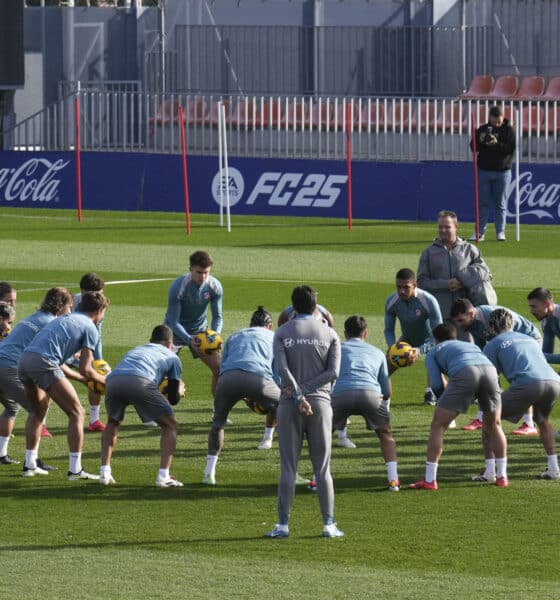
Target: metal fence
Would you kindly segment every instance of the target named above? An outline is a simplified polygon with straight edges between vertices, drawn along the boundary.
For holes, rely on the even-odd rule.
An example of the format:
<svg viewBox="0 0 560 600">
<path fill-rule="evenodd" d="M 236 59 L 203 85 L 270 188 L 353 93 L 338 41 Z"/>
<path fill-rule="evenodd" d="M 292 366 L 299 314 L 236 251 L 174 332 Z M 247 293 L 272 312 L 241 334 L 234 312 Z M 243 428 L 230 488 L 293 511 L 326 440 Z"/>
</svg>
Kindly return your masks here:
<svg viewBox="0 0 560 600">
<path fill-rule="evenodd" d="M 474 119 L 476 126 L 486 122 L 490 101 L 464 101 L 457 99 L 310 97 L 282 96 L 230 96 L 101 92 L 85 92 L 62 99 L 2 134 L 3 149 L 20 150 L 69 150 L 75 147 L 75 105 L 78 98 L 82 150 L 107 151 L 179 153 L 181 128 L 185 128 L 188 152 L 196 154 L 218 154 L 218 109 L 220 101 L 225 105 L 228 153 L 235 156 L 324 159 L 342 159 L 346 157 L 346 140 L 349 127 L 353 159 L 369 161 L 471 160 L 469 144 Z M 527 162 L 555 162 L 560 156 L 560 102 L 500 102 L 506 116 L 521 133 L 521 158 Z M 181 123 L 180 106 L 184 109 L 185 119 Z"/>
</svg>

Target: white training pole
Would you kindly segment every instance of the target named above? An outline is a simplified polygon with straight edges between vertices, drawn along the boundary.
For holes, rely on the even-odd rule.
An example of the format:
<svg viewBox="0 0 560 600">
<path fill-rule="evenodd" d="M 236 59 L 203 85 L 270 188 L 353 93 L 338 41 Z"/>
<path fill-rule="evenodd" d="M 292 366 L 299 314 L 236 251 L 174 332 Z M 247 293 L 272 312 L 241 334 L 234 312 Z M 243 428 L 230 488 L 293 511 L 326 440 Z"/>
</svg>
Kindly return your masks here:
<svg viewBox="0 0 560 600">
<path fill-rule="evenodd" d="M 229 177 L 228 155 L 227 150 L 227 135 L 225 111 L 225 106 L 222 104 L 221 108 L 223 141 L 223 154 L 225 178 L 226 194 L 226 206 L 227 224 L 227 228 L 228 232 L 231 232 L 230 207 L 230 200 Z"/>
<path fill-rule="evenodd" d="M 522 126 L 520 122 L 520 112 L 517 108 L 516 115 L 516 157 L 515 176 L 516 180 L 515 187 L 515 200 L 516 222 L 516 241 L 520 242 L 520 198 L 519 181 L 520 159 L 520 130 Z"/>
<path fill-rule="evenodd" d="M 218 130 L 219 152 L 219 204 L 220 226 L 223 226 L 223 159 L 222 136 L 222 103 L 220 100 L 218 103 Z"/>
</svg>

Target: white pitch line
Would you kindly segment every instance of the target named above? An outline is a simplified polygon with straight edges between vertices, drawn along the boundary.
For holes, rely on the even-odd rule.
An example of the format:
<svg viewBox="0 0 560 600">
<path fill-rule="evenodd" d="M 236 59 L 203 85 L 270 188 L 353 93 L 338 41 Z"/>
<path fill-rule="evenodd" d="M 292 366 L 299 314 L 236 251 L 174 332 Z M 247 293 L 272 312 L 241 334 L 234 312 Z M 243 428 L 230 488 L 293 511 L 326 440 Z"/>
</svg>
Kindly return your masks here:
<svg viewBox="0 0 560 600">
<path fill-rule="evenodd" d="M 164 281 L 171 281 L 176 278 L 154 278 L 152 279 L 145 279 L 129 280 L 125 280 L 109 281 L 105 282 L 105 285 L 116 285 L 120 284 L 139 283 L 153 282 Z"/>
</svg>

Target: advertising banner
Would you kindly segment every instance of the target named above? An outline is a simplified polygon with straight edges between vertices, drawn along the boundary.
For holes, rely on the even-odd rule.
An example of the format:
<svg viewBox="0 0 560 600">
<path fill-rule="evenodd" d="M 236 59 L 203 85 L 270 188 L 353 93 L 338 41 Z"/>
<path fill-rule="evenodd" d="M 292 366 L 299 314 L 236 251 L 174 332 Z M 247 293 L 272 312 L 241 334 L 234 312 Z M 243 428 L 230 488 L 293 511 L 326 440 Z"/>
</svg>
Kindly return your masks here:
<svg viewBox="0 0 560 600">
<path fill-rule="evenodd" d="M 191 211 L 195 213 L 219 213 L 220 186 L 224 203 L 228 186 L 232 214 L 259 215 L 336 217 L 347 217 L 347 177 L 345 163 L 339 161 L 247 158 L 230 158 L 228 182 L 220 176 L 216 157 L 192 156 L 187 159 Z M 352 167 L 353 189 L 353 219 L 433 220 L 440 209 L 456 210 L 461 220 L 474 221 L 474 199 L 471 163 L 461 162 L 419 162 L 415 163 L 353 162 Z M 181 158 L 177 155 L 110 153 L 82 153 L 83 209 L 103 210 L 182 211 L 184 206 Z M 36 206 L 58 208 L 76 208 L 76 169 L 74 153 L 0 152 L 0 206 Z M 521 164 L 519 177 L 521 223 L 560 224 L 560 166 L 549 164 Z M 508 190 L 508 220 L 513 222 L 515 215 L 515 179 Z"/>
</svg>

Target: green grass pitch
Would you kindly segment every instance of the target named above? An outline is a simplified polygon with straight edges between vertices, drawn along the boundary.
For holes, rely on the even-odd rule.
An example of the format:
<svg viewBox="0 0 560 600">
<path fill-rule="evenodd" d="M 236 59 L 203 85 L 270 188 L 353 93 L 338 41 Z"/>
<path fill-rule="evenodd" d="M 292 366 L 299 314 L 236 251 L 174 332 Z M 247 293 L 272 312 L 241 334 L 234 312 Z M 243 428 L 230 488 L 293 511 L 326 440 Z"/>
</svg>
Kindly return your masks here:
<svg viewBox="0 0 560 600">
<path fill-rule="evenodd" d="M 386 492 L 386 476 L 377 441 L 356 416 L 349 428 L 357 450 L 333 448 L 332 465 L 336 497 L 336 519 L 346 538 L 323 540 L 317 499 L 309 491 L 298 488 L 291 523 L 291 538 L 282 541 L 265 539 L 262 534 L 276 522 L 276 484 L 280 465 L 276 440 L 271 451 L 257 451 L 264 421 L 239 404 L 234 410 L 217 471 L 218 486 L 210 489 L 201 485 L 211 413 L 210 372 L 183 352 L 187 397 L 176 409 L 181 428 L 172 472 L 186 484 L 182 489 L 156 489 L 160 433 L 142 426 L 132 409 L 127 413 L 112 462 L 118 485 L 105 489 L 95 482 L 69 483 L 64 476 L 67 468 L 66 421 L 58 407 L 51 408 L 47 424 L 55 437 L 41 441 L 41 457 L 61 469 L 44 478 L 22 479 L 19 466 L 0 466 L 0 598 L 36 599 L 239 598 L 559 598 L 560 484 L 537 479 L 547 463 L 538 439 L 515 439 L 510 423 L 504 426 L 509 442 L 509 489 L 473 484 L 469 479 L 483 464 L 479 433 L 448 431 L 438 476 L 440 491 L 433 493 L 403 489 L 397 495 Z M 170 280 L 187 270 L 189 253 L 201 248 L 210 251 L 216 262 L 212 273 L 224 283 L 224 336 L 244 326 L 259 303 L 276 316 L 287 304 L 294 284 L 309 283 L 319 291 L 319 302 L 332 310 L 339 335 L 347 315 L 361 312 L 370 322 L 370 342 L 383 347 L 383 306 L 399 267 L 417 268 L 419 254 L 436 235 L 436 223 L 357 221 L 351 232 L 341 220 L 233 216 L 231 233 L 219 227 L 216 215 L 193 215 L 191 237 L 186 236 L 183 215 L 86 212 L 80 225 L 72 211 L 0 209 L 4 230 L 0 244 L 3 278 L 18 288 L 18 318 L 34 311 L 47 288 L 59 284 L 76 291 L 80 275 L 93 269 L 104 277 L 111 302 L 103 327 L 104 357 L 114 366 L 127 349 L 147 341 L 153 325 L 162 322 Z M 557 258 L 560 253 L 560 232 L 556 226 L 523 226 L 519 244 L 510 224 L 507 244 L 486 241 L 480 248 L 493 272 L 500 302 L 529 317 L 525 297 L 534 286 L 547 285 L 560 298 Z M 425 367 L 420 363 L 393 376 L 392 416 L 399 456 L 399 475 L 404 486 L 423 475 L 426 443 L 432 409 L 421 405 L 425 382 Z M 99 472 L 100 434 L 85 433 L 84 468 Z M 9 453 L 22 460 L 24 449 L 24 414 L 19 415 Z M 299 472 L 311 474 L 305 449 Z M 460 234 L 470 236 L 473 224 L 462 224 Z M 560 424 L 557 408 L 552 414 L 556 429 Z M 459 417 L 459 427 L 475 414 Z M 80 397 L 86 402 L 86 388 L 79 386 Z"/>
</svg>

